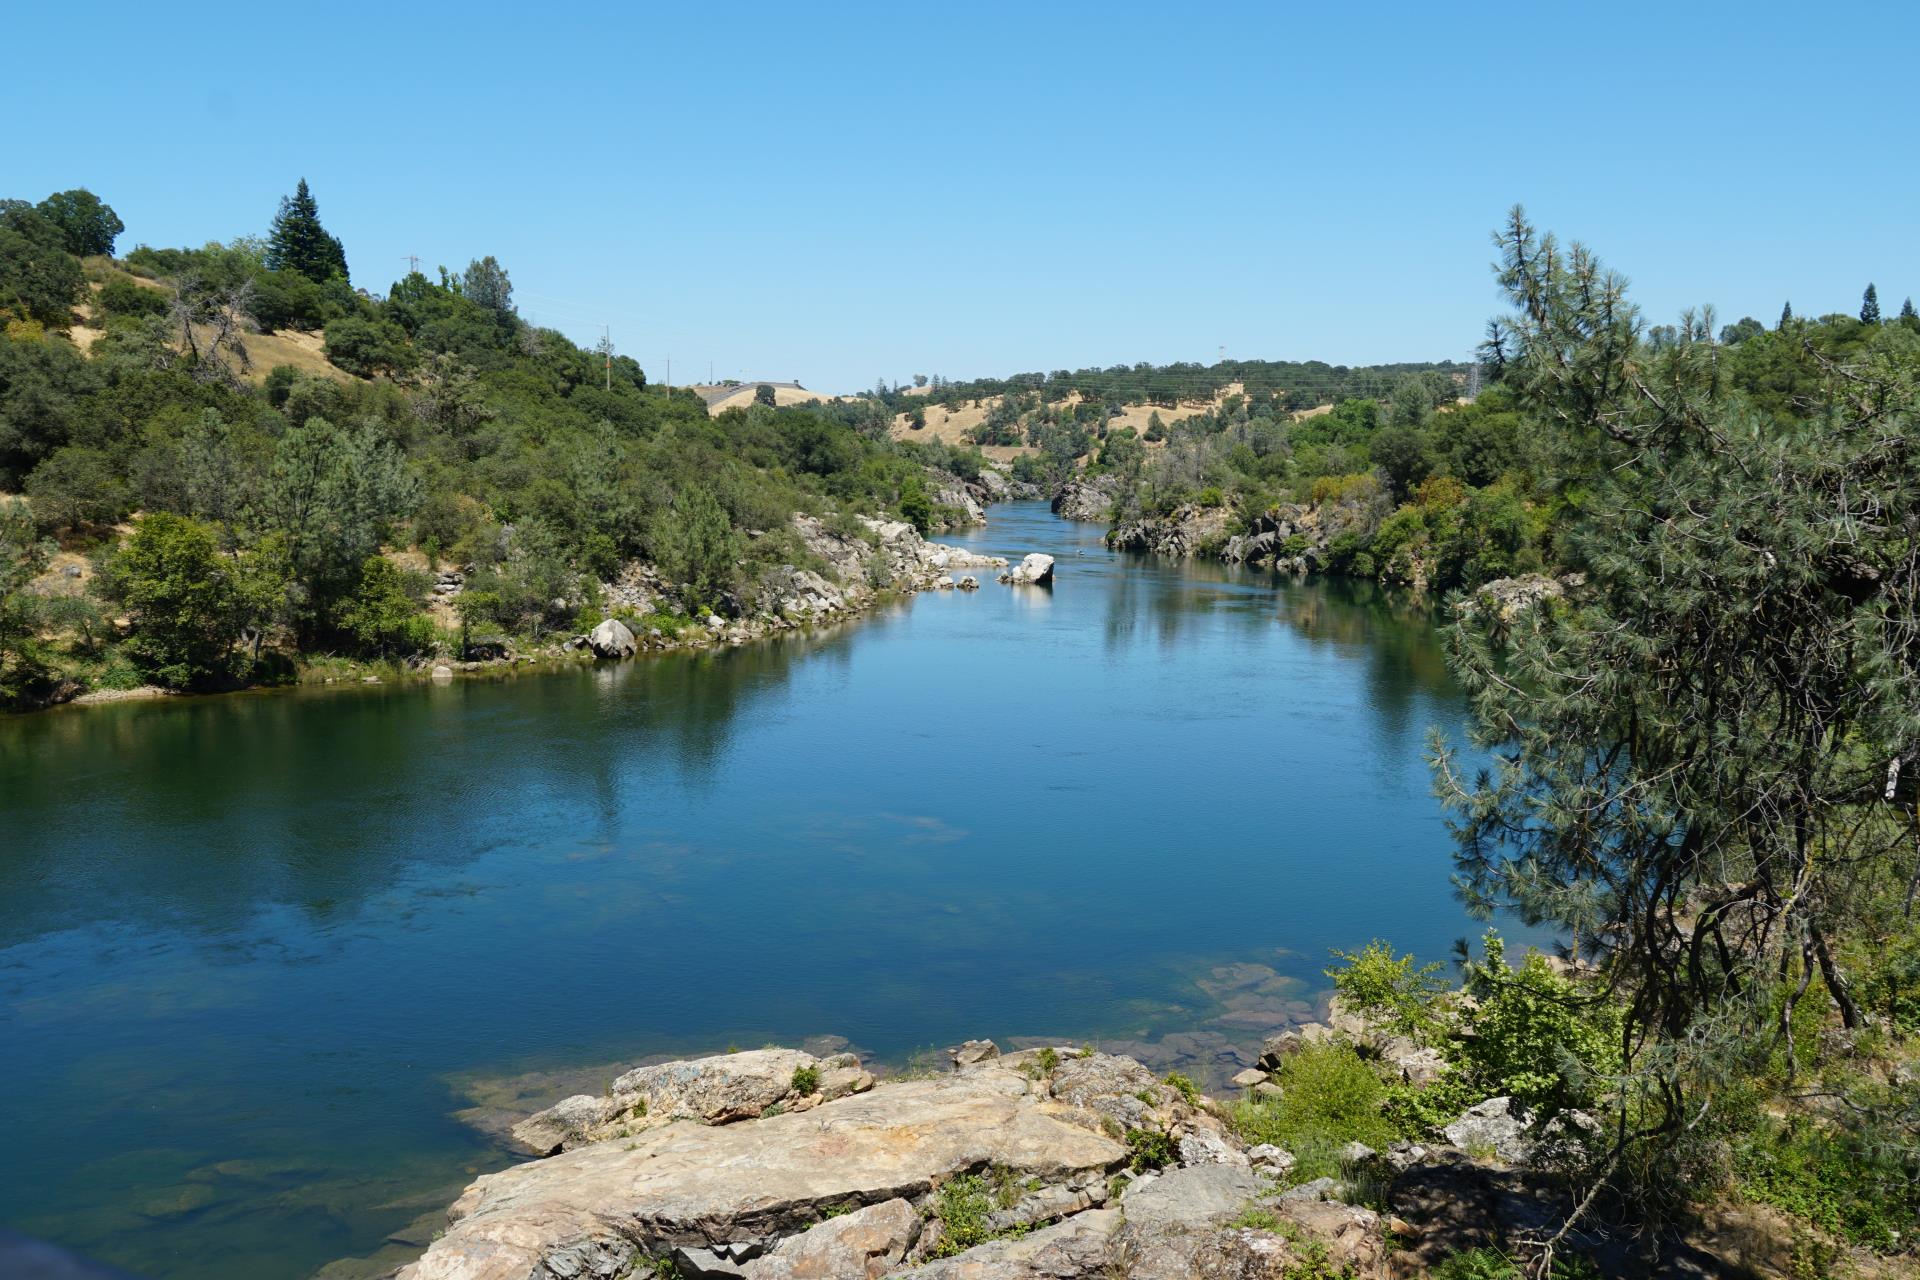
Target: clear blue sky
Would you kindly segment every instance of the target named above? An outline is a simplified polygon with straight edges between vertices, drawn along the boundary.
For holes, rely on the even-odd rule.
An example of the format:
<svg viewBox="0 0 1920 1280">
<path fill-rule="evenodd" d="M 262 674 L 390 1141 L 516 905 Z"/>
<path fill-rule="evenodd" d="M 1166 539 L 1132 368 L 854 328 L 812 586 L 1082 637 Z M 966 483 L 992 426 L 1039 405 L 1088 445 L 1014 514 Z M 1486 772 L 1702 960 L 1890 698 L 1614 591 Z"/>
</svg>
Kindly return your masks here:
<svg viewBox="0 0 1920 1280">
<path fill-rule="evenodd" d="M 1636 297 L 1655 320 L 1707 300 L 1727 319 L 1852 309 L 1871 278 L 1889 309 L 1920 288 L 1914 77 L 1920 10 L 1914 3 L 1506 5 L 1389 4 L 809 5 L 68 5 L 19 2 L 3 23 L 14 120 L 0 138 L 0 195 L 28 197 L 86 184 L 113 204 L 129 226 L 120 246 L 193 244 L 264 230 L 279 197 L 306 175 L 360 285 L 383 292 L 417 252 L 429 270 L 492 252 L 510 269 L 523 313 L 589 341 L 610 320 L 616 347 L 677 382 L 742 374 L 842 391 L 923 372 L 955 377 L 1150 359 L 1318 358 L 1345 363 L 1466 356 L 1493 310 L 1487 232 L 1516 199 L 1544 226 L 1588 242 L 1634 280 Z"/>
</svg>

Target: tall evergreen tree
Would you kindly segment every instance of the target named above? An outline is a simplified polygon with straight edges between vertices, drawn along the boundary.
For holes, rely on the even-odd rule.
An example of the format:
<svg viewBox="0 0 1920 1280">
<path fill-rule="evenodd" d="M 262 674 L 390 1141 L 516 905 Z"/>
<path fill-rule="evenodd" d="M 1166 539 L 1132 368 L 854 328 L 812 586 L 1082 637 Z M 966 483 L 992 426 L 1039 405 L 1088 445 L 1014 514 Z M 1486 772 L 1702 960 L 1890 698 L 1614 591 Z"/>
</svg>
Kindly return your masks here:
<svg viewBox="0 0 1920 1280">
<path fill-rule="evenodd" d="M 1903 320 L 1920 319 L 1920 313 L 1916 313 L 1913 300 L 1909 297 L 1904 300 L 1898 317 Z"/>
<path fill-rule="evenodd" d="M 1777 328 L 1784 330 L 1793 319 L 1793 315 L 1790 300 L 1784 304 Z"/>
<path fill-rule="evenodd" d="M 1578 606 L 1501 621 L 1488 608 L 1461 615 L 1448 634 L 1452 663 L 1472 696 L 1487 762 L 1468 770 L 1446 749 L 1434 757 L 1457 843 L 1458 883 L 1473 908 L 1512 907 L 1530 924 L 1548 923 L 1599 962 L 1625 1006 L 1621 1072 L 1613 1087 L 1603 1169 L 1630 1170 L 1624 1189 L 1651 1195 L 1682 1184 L 1716 1117 L 1746 1106 L 1729 1072 L 1778 1072 L 1791 1084 L 1804 1061 L 1797 1006 L 1827 1004 L 1851 1033 L 1866 1026 L 1846 939 L 1859 937 L 1877 894 L 1896 902 L 1912 875 L 1911 827 L 1900 805 L 1920 749 L 1920 572 L 1910 531 L 1920 526 L 1920 379 L 1886 347 L 1806 388 L 1805 401 L 1765 416 L 1726 397 L 1714 359 L 1692 338 L 1651 354 L 1622 282 L 1581 245 L 1563 249 L 1515 212 L 1501 240 L 1501 284 L 1513 303 L 1514 362 L 1506 384 L 1540 431 L 1558 474 L 1582 489 L 1580 512 L 1557 538 L 1588 576 Z M 1835 1111 L 1907 1171 L 1920 1165 L 1910 1097 L 1860 1094 Z"/>
<path fill-rule="evenodd" d="M 1860 319 L 1863 323 L 1878 324 L 1882 318 L 1877 298 L 1877 292 L 1874 284 L 1869 283 L 1864 292 L 1860 315 Z"/>
<path fill-rule="evenodd" d="M 326 231 L 320 220 L 317 205 L 303 177 L 293 195 L 282 199 L 271 227 L 266 255 L 266 265 L 273 270 L 292 271 L 321 284 L 336 275 L 346 279 L 349 273 L 341 241 Z"/>
</svg>

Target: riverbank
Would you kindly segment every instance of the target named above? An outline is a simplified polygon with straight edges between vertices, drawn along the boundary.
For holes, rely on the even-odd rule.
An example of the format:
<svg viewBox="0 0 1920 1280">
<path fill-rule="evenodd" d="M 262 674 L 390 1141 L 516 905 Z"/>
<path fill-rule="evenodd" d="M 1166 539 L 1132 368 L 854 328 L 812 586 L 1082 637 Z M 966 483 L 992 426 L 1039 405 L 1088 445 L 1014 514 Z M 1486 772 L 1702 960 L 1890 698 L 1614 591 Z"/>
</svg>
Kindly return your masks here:
<svg viewBox="0 0 1920 1280">
<path fill-rule="evenodd" d="M 707 611 L 692 619 L 670 612 L 675 588 L 648 565 L 628 565 L 618 582 L 602 585 L 609 608 L 603 618 L 618 625 L 618 644 L 597 647 L 589 633 L 533 640 L 489 636 L 467 646 L 488 656 L 464 659 L 444 654 L 399 661 L 325 656 L 296 662 L 285 681 L 190 693 L 152 685 L 91 690 L 68 681 L 32 711 L 67 705 L 79 707 L 297 685 L 420 683 L 544 670 L 637 656 L 691 653 L 744 645 L 782 634 L 812 630 L 852 621 L 879 607 L 930 590 L 970 590 L 980 586 L 980 571 L 1005 570 L 1009 559 L 926 540 L 909 523 L 863 517 L 831 522 L 801 513 L 792 521 L 809 560 L 804 564 L 784 564 L 766 572 L 738 604 L 743 611 L 732 617 Z M 460 594 L 457 574 L 444 575 L 434 606 L 450 617 Z M 970 514 L 986 518 L 977 505 Z"/>
</svg>

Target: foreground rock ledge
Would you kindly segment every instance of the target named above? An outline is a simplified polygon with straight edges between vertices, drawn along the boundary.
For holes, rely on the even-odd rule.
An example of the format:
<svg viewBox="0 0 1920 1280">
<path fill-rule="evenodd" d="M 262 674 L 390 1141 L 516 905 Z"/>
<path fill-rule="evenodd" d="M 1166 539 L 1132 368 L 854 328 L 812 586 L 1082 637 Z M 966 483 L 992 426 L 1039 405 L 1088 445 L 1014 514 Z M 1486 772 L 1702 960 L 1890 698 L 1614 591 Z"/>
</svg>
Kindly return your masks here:
<svg viewBox="0 0 1920 1280">
<path fill-rule="evenodd" d="M 1376 1265 L 1379 1234 L 1368 1210 L 1278 1195 L 1202 1097 L 1190 1101 L 1130 1058 L 1059 1048 L 1001 1055 L 986 1041 L 956 1051 L 953 1075 L 875 1084 L 853 1062 L 772 1049 L 644 1068 L 622 1077 L 605 1098 L 578 1097 L 524 1123 L 522 1139 L 566 1150 L 476 1180 L 450 1209 L 448 1230 L 398 1275 L 410 1280 L 609 1280 L 651 1273 L 656 1260 L 669 1261 L 683 1277 L 742 1276 L 755 1280 L 913 1275 L 974 1278 L 1107 1276 L 1123 1257 L 1138 1280 L 1199 1274 L 1274 1275 L 1299 1256 L 1284 1236 L 1227 1225 L 1254 1203 L 1268 1204 L 1325 1242 L 1353 1241 L 1352 1262 Z M 993 1193 L 981 1237 L 947 1240 L 938 1207 L 943 1184 L 974 1175 Z M 1158 1172 L 1133 1173 L 1134 1146 L 1150 1134 L 1176 1163 Z"/>
</svg>

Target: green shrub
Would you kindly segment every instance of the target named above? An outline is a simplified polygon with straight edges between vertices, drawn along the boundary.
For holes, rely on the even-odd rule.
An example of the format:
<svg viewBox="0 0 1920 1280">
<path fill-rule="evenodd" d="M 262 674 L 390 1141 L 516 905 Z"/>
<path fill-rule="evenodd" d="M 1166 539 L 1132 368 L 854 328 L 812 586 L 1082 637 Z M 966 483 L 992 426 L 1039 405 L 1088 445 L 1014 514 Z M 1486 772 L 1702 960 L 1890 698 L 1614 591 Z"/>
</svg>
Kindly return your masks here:
<svg viewBox="0 0 1920 1280">
<path fill-rule="evenodd" d="M 1132 1153 L 1129 1164 L 1136 1173 L 1161 1168 L 1173 1162 L 1177 1155 L 1177 1150 L 1171 1138 L 1165 1133 L 1134 1128 L 1126 1130 L 1125 1141 Z"/>
<path fill-rule="evenodd" d="M 1396 1033 L 1429 1043 L 1440 1030 L 1434 1007 L 1435 998 L 1447 985 L 1438 975 L 1443 966 L 1436 962 L 1417 967 L 1412 954 L 1396 958 L 1386 942 L 1374 939 L 1358 952 L 1334 952 L 1345 963 L 1326 970 L 1345 1006 Z"/>
<path fill-rule="evenodd" d="M 1591 1106 L 1607 1075 L 1618 1070 L 1618 1009 L 1603 998 L 1585 995 L 1568 979 L 1554 972 L 1541 954 L 1529 954 L 1518 969 L 1508 966 L 1504 958 L 1504 942 L 1490 930 L 1484 940 L 1485 961 L 1469 964 L 1467 990 L 1480 1002 L 1470 1021 L 1471 1034 L 1464 1044 L 1464 1059 L 1478 1080 L 1492 1093 L 1509 1095 L 1526 1107 L 1553 1111 Z"/>
<path fill-rule="evenodd" d="M 1348 1143 L 1359 1142 L 1379 1150 L 1398 1137 L 1384 1111 L 1389 1091 L 1375 1070 L 1349 1045 L 1340 1041 L 1308 1045 L 1285 1059 L 1274 1076 L 1282 1091 L 1279 1098 L 1248 1098 L 1229 1107 L 1228 1120 L 1247 1143 L 1271 1143 L 1291 1152 L 1297 1157 L 1296 1176 L 1304 1179 L 1341 1174 L 1337 1151 Z"/>
<path fill-rule="evenodd" d="M 933 1215 L 942 1225 L 941 1237 L 934 1253 L 938 1257 L 952 1256 L 993 1238 L 986 1223 L 994 1207 L 984 1180 L 976 1175 L 962 1175 L 950 1179 L 939 1188 L 934 1200 Z"/>
<path fill-rule="evenodd" d="M 138 316 L 163 314 L 170 308 L 168 293 L 159 289 L 143 287 L 122 276 L 116 276 L 106 282 L 94 298 L 101 312 L 109 316 Z"/>
<path fill-rule="evenodd" d="M 803 1065 L 794 1070 L 791 1080 L 792 1091 L 803 1096 L 814 1094 L 820 1089 L 820 1074 L 816 1065 Z"/>
<path fill-rule="evenodd" d="M 1192 1079 L 1178 1072 L 1169 1072 L 1163 1082 L 1175 1090 L 1190 1107 L 1198 1107 L 1200 1103 L 1200 1094 L 1197 1086 Z"/>
<path fill-rule="evenodd" d="M 1735 1141 L 1733 1163 L 1736 1181 L 1749 1197 L 1783 1210 L 1847 1241 L 1888 1252 L 1913 1235 L 1915 1222 L 1920 1222 L 1920 1172 L 1898 1160 L 1883 1143 L 1862 1135 L 1828 1130 L 1806 1120 L 1785 1125 L 1762 1118 L 1753 1131 Z"/>
</svg>

